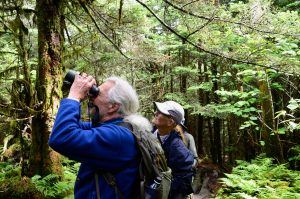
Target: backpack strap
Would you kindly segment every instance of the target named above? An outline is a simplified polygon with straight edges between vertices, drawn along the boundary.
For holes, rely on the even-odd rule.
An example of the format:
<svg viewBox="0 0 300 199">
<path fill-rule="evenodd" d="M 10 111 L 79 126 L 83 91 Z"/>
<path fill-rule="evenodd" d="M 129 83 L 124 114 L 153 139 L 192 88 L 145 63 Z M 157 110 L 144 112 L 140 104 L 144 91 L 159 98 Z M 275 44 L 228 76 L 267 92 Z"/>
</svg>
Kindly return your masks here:
<svg viewBox="0 0 300 199">
<path fill-rule="evenodd" d="M 112 173 L 108 172 L 101 172 L 101 174 L 106 182 L 107 182 L 107 184 L 113 188 L 115 192 L 116 196 L 118 196 L 122 199 L 124 199 L 124 195 L 123 194 L 118 187 L 116 183 L 116 179 L 114 175 Z M 96 186 L 97 199 L 100 199 L 100 192 L 99 185 L 98 172 L 95 172 L 95 176 Z"/>
<path fill-rule="evenodd" d="M 114 189 L 116 195 L 120 197 L 122 199 L 124 199 L 124 195 L 123 194 L 120 190 L 117 185 L 115 176 L 110 172 L 103 171 L 99 173 L 103 176 L 103 177 L 106 182 Z M 97 195 L 97 199 L 100 199 L 100 192 L 99 185 L 98 172 L 95 172 L 96 190 Z M 117 125 L 120 126 L 121 126 L 126 128 L 132 132 L 133 130 L 133 128 L 131 124 L 127 122 L 122 122 Z"/>
<path fill-rule="evenodd" d="M 132 124 L 131 124 L 128 122 L 123 122 L 119 123 L 116 125 L 121 126 L 125 128 L 126 128 L 132 132 L 133 132 L 133 128 Z"/>
<path fill-rule="evenodd" d="M 97 199 L 100 199 L 100 192 L 99 185 L 98 172 L 95 172 L 95 176 L 96 188 Z"/>
</svg>

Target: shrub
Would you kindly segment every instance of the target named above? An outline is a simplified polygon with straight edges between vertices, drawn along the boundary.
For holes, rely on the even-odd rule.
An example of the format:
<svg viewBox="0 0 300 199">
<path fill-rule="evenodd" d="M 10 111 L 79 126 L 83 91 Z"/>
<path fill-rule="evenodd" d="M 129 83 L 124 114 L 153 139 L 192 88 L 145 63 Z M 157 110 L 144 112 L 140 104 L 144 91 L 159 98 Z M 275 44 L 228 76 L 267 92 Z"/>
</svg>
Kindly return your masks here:
<svg viewBox="0 0 300 199">
<path fill-rule="evenodd" d="M 250 163 L 245 161 L 237 161 L 238 165 L 233 169 L 231 174 L 224 174 L 227 176 L 224 178 L 220 178 L 223 185 L 221 189 L 219 190 L 216 198 L 255 198 L 270 199 L 268 198 L 277 199 L 285 199 L 300 198 L 300 172 L 291 170 L 288 169 L 287 165 L 283 164 L 279 165 L 273 164 L 273 159 L 269 158 L 263 158 L 261 155 L 254 160 Z"/>
</svg>

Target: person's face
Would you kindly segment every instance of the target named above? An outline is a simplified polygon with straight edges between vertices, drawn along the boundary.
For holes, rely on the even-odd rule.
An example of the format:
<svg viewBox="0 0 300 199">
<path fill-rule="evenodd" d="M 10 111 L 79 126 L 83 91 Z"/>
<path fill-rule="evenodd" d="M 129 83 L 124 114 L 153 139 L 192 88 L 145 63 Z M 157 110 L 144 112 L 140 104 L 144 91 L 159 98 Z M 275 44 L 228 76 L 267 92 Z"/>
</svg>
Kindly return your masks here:
<svg viewBox="0 0 300 199">
<path fill-rule="evenodd" d="M 112 81 L 106 81 L 98 87 L 100 91 L 100 93 L 97 97 L 93 98 L 93 104 L 97 106 L 99 110 L 100 121 L 102 121 L 105 116 L 111 113 L 111 107 L 114 105 L 109 101 L 108 94 L 109 90 L 114 86 L 114 82 Z"/>
<path fill-rule="evenodd" d="M 171 116 L 166 115 L 162 113 L 157 110 L 156 110 L 154 114 L 154 119 L 153 117 L 152 123 L 158 128 L 163 127 L 161 128 L 168 127 L 172 126 L 174 122 Z"/>
</svg>

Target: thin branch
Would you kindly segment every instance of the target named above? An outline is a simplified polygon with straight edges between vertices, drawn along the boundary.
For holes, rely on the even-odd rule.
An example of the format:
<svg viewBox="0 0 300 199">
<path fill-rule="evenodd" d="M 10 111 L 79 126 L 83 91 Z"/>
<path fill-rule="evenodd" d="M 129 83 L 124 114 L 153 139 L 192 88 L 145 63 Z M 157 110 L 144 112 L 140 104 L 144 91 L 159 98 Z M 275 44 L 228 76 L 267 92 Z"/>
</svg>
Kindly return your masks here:
<svg viewBox="0 0 300 199">
<path fill-rule="evenodd" d="M 120 0 L 119 14 L 118 21 L 119 25 L 121 25 L 122 14 L 123 6 L 124 3 L 123 0 Z"/>
<path fill-rule="evenodd" d="M 200 1 L 198 0 L 194 0 L 196 1 L 192 1 L 182 6 L 182 8 L 194 3 Z"/>
<path fill-rule="evenodd" d="M 78 31 L 82 33 L 83 32 L 85 32 L 78 26 L 77 25 L 77 24 L 73 22 L 74 21 L 69 18 L 70 17 L 65 16 L 65 20 L 66 18 Z"/>
<path fill-rule="evenodd" d="M 296 85 L 291 81 L 287 78 L 285 77 L 278 77 L 282 80 L 281 81 L 285 82 L 291 87 L 295 90 L 296 90 L 297 93 L 300 94 L 300 91 L 298 89 L 297 85 Z M 286 94 L 289 95 L 287 94 L 288 92 L 287 90 Z"/>
<path fill-rule="evenodd" d="M 81 5 L 85 12 L 86 12 L 93 22 L 98 30 L 101 34 L 103 36 L 112 44 L 119 53 L 125 57 L 125 58 L 130 59 L 130 58 L 126 56 L 116 44 L 101 30 L 96 21 L 89 11 L 85 4 L 82 0 L 79 0 L 80 5 Z"/>
<path fill-rule="evenodd" d="M 188 34 L 186 38 L 188 38 L 192 35 L 196 33 L 202 29 L 210 23 L 215 19 L 215 17 L 211 17 L 210 20 L 206 20 L 208 21 L 201 26 L 201 27 L 189 34 Z"/>
<path fill-rule="evenodd" d="M 94 12 L 92 13 L 97 16 L 98 16 L 98 17 L 102 22 L 105 26 L 107 28 L 112 31 L 113 31 L 113 28 L 109 26 L 110 22 L 110 21 L 104 18 L 106 17 L 101 15 L 104 15 L 98 11 L 100 10 L 94 8 L 94 7 L 89 6 L 89 9 Z M 105 15 L 113 19 L 113 20 L 117 20 L 116 19 L 111 17 L 107 15 Z"/>
<path fill-rule="evenodd" d="M 236 22 L 228 20 L 221 19 L 221 18 L 216 17 L 212 20 L 219 21 L 227 23 L 235 24 L 246 27 L 250 29 L 254 30 L 258 32 L 270 34 L 274 34 L 290 36 L 298 37 L 300 35 L 295 35 L 284 33 L 277 33 L 269 31 L 264 30 L 260 30 L 250 25 L 240 22 Z M 211 17 L 208 17 L 195 14 L 189 11 L 185 10 L 170 2 L 166 0 L 162 0 L 166 3 L 173 7 L 173 8 L 178 10 L 182 12 L 191 16 L 206 20 L 210 21 L 211 19 Z"/>
<path fill-rule="evenodd" d="M 0 123 L 5 123 L 13 121 L 17 121 L 15 122 L 20 121 L 25 121 L 30 119 L 34 117 L 35 116 L 28 116 L 30 117 L 22 118 L 14 118 L 10 119 L 6 118 L 3 120 L 0 119 Z"/>
<path fill-rule="evenodd" d="M 19 54 L 15 52 L 5 51 L 0 51 L 0 54 L 10 54 L 19 55 Z"/>
<path fill-rule="evenodd" d="M 269 68 L 276 69 L 269 66 L 264 65 L 253 62 L 245 61 L 246 60 L 241 60 L 226 56 L 226 55 L 219 54 L 206 49 L 196 44 L 189 40 L 185 37 L 176 32 L 174 29 L 169 26 L 152 11 L 149 7 L 139 0 L 136 1 L 139 3 L 149 11 L 163 26 L 182 40 L 186 42 L 196 48 L 202 51 L 212 55 L 230 60 L 235 62 L 247 64 L 252 65 L 260 66 L 265 68 Z"/>
</svg>

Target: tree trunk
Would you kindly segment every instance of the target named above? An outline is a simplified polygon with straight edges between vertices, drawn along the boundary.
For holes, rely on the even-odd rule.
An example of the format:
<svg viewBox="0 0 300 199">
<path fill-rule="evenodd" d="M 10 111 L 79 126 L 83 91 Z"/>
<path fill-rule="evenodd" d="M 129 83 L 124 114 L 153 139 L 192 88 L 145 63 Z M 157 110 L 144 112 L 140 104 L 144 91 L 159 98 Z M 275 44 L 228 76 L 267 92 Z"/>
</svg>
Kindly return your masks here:
<svg viewBox="0 0 300 199">
<path fill-rule="evenodd" d="M 13 90 L 18 90 L 18 92 L 12 92 L 17 93 L 18 97 L 14 97 L 14 100 L 20 101 L 14 106 L 24 110 L 16 116 L 22 119 L 18 122 L 17 127 L 21 145 L 22 161 L 22 169 L 21 174 L 24 175 L 27 173 L 28 167 L 28 163 L 30 147 L 28 142 L 23 136 L 30 132 L 30 128 L 28 128 L 31 124 L 31 113 L 28 107 L 32 107 L 34 98 L 33 97 L 33 88 L 30 75 L 30 68 L 28 62 L 28 53 L 29 49 L 27 45 L 28 41 L 28 31 L 24 31 L 24 26 L 20 14 L 21 16 L 20 10 L 17 10 L 17 16 L 19 28 L 18 29 L 18 42 L 19 40 L 18 48 L 21 65 L 21 73 L 24 76 L 23 81 L 18 78 L 14 81 L 13 86 Z"/>
<path fill-rule="evenodd" d="M 271 90 L 268 79 L 267 74 L 265 74 L 265 78 L 260 80 L 258 83 L 259 83 L 260 96 L 262 113 L 262 128 L 261 132 L 262 138 L 265 143 L 265 147 L 264 148 L 267 155 L 271 157 L 277 158 L 279 162 L 283 162 L 283 153 L 282 148 L 279 137 L 275 129 L 274 113 L 273 102 L 271 92 Z"/>
<path fill-rule="evenodd" d="M 62 83 L 61 79 L 63 66 L 62 65 L 63 37 L 63 0 L 37 0 L 36 3 L 37 21 L 38 31 L 38 45 L 39 61 L 38 66 L 36 87 L 38 108 L 36 107 L 38 114 L 33 118 L 32 131 L 32 140 L 29 175 L 39 174 L 43 176 L 53 172 L 59 174 L 61 173 L 61 167 L 59 155 L 50 149 L 48 145 L 48 141 L 53 123 L 54 116 L 59 104 L 59 100 L 62 94 L 61 89 Z"/>
<path fill-rule="evenodd" d="M 213 120 L 214 138 L 213 136 L 214 141 L 214 145 L 211 146 L 215 148 L 216 149 L 214 149 L 216 161 L 215 163 L 217 163 L 221 165 L 223 164 L 222 157 L 221 153 L 222 155 L 221 134 L 221 120 L 218 118 L 214 118 Z M 215 93 L 216 90 L 218 90 L 218 82 L 216 79 L 213 83 L 213 97 L 212 101 L 216 104 L 220 103 L 219 102 L 219 99 L 217 95 Z M 217 70 L 217 65 L 216 63 L 212 63 L 212 69 L 211 67 L 212 75 L 215 77 L 217 77 L 218 69 Z"/>
<path fill-rule="evenodd" d="M 185 41 L 182 41 L 183 48 L 182 50 L 181 57 L 181 61 L 180 65 L 184 67 L 186 67 L 189 61 L 188 58 L 188 52 L 185 48 Z M 187 87 L 187 75 L 185 74 L 181 74 L 180 77 L 180 92 L 185 93 L 186 93 Z"/>
<path fill-rule="evenodd" d="M 197 134 L 195 139 L 198 140 L 197 143 L 197 147 L 198 153 L 200 157 L 202 156 L 203 158 L 206 154 L 210 154 L 208 150 L 210 146 L 209 147 L 208 137 L 211 137 L 209 136 L 204 136 L 207 135 L 209 127 L 209 119 L 206 119 L 201 115 L 199 113 L 198 118 L 198 129 Z M 205 62 L 199 60 L 198 62 L 199 68 L 199 83 L 208 81 L 207 68 L 207 64 L 206 66 Z M 200 104 L 204 105 L 208 104 L 209 96 L 208 97 L 208 92 L 201 90 L 199 90 L 198 93 L 198 99 Z"/>
</svg>

